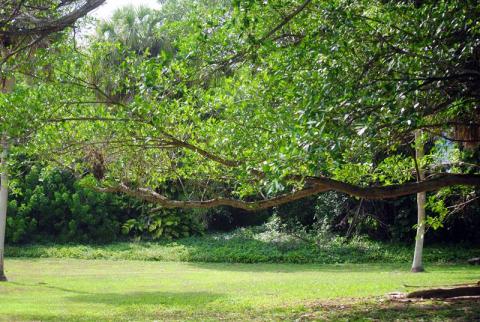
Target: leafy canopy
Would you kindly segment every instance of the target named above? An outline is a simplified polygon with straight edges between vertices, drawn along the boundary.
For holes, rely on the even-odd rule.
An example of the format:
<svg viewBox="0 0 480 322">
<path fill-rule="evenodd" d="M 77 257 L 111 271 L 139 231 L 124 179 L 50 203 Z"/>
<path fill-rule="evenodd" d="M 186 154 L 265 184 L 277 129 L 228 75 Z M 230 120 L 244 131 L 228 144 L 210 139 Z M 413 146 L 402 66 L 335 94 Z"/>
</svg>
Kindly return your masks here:
<svg viewBox="0 0 480 322">
<path fill-rule="evenodd" d="M 100 24 L 97 33 L 84 48 L 74 48 L 68 39 L 42 56 L 44 65 L 53 66 L 47 82 L 20 86 L 10 99 L 12 106 L 25 106 L 32 111 L 48 109 L 49 115 L 42 118 L 31 147 L 46 156 L 82 172 L 88 170 L 110 190 L 128 193 L 162 204 L 161 187 L 166 183 L 185 183 L 185 197 L 200 200 L 221 197 L 249 200 L 286 193 L 300 197 L 332 189 L 369 197 L 389 197 L 456 184 L 479 184 L 474 170 L 460 166 L 437 167 L 446 159 L 439 147 L 448 145 L 447 160 L 456 153 L 477 153 L 480 70 L 479 24 L 480 6 L 474 1 L 330 1 L 298 0 L 256 1 L 165 1 L 160 11 L 127 9 L 117 13 L 111 22 Z M 422 129 L 428 134 L 430 145 L 439 140 L 424 160 L 413 160 L 413 130 Z M 407 183 L 415 180 L 415 168 L 420 162 L 436 180 L 421 189 Z M 401 184 L 401 194 L 387 190 L 361 190 L 370 186 L 386 186 Z M 185 206 L 180 203 L 166 206 Z"/>
</svg>

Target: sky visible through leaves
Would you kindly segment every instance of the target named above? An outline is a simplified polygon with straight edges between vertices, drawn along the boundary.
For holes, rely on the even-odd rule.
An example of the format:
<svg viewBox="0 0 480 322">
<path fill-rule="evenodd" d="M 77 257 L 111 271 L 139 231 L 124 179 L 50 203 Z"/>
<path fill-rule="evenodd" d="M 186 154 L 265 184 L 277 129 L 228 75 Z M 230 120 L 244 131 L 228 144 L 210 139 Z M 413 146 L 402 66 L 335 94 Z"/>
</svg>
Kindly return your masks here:
<svg viewBox="0 0 480 322">
<path fill-rule="evenodd" d="M 96 9 L 92 14 L 95 18 L 102 19 L 109 19 L 112 15 L 115 10 L 119 8 L 131 5 L 136 7 L 139 6 L 145 6 L 150 8 L 159 9 L 161 6 L 157 0 L 107 0 L 105 4 Z"/>
</svg>

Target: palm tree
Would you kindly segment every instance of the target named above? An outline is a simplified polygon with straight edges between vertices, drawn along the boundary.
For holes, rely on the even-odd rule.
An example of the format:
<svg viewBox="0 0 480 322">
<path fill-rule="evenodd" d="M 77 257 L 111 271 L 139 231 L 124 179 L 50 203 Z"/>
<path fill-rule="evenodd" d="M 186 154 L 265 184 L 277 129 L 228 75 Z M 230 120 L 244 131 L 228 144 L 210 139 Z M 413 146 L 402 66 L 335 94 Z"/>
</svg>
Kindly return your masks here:
<svg viewBox="0 0 480 322">
<path fill-rule="evenodd" d="M 93 67 L 92 83 L 96 84 L 102 88 L 102 95 L 107 94 L 109 101 L 126 103 L 133 97 L 136 91 L 136 80 L 132 79 L 128 72 L 129 67 L 122 63 L 129 57 L 129 65 L 139 63 L 143 60 L 157 57 L 163 53 L 170 55 L 174 52 L 171 43 L 167 37 L 160 32 L 164 19 L 162 12 L 145 7 L 137 7 L 127 6 L 116 11 L 111 20 L 99 22 L 95 33 L 90 42 L 93 48 L 102 44 L 107 46 L 109 52 L 93 58 L 94 69 Z M 128 83 L 134 85 L 127 85 L 125 79 L 129 79 Z"/>
</svg>

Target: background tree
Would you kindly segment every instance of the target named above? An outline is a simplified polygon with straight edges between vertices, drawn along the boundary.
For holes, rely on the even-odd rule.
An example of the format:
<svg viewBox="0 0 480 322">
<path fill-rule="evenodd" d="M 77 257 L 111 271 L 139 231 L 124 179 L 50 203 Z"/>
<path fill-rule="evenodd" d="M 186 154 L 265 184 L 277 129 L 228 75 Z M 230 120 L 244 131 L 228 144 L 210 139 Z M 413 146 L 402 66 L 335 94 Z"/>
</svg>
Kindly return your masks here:
<svg viewBox="0 0 480 322">
<path fill-rule="evenodd" d="M 399 160 L 412 166 L 413 157 L 394 151 L 413 140 L 413 130 L 420 127 L 432 129 L 434 118 L 444 123 L 434 125 L 447 129 L 460 107 L 468 109 L 476 98 L 469 92 L 459 98 L 459 92 L 445 101 L 446 89 L 461 83 L 470 84 L 475 76 L 430 76 L 441 72 L 438 68 L 459 64 L 474 52 L 475 30 L 470 27 L 469 13 L 479 9 L 472 4 L 425 4 L 418 8 L 408 4 L 377 3 L 379 13 L 371 14 L 364 3 L 353 5 L 341 2 L 328 6 L 307 1 L 303 3 L 271 7 L 267 4 L 237 4 L 208 9 L 206 4 L 194 4 L 183 20 L 164 23 L 162 29 L 165 33 L 183 23 L 188 37 L 174 37 L 172 42 L 177 52 L 173 61 L 163 61 L 146 57 L 142 63 L 127 71 L 129 75 L 143 75 L 135 80 L 140 87 L 149 76 L 155 80 L 155 88 L 135 95 L 143 101 L 111 107 L 103 111 L 111 120 L 96 118 L 106 127 L 117 127 L 116 136 L 127 121 L 136 126 L 128 135 L 129 139 L 143 131 L 166 146 L 158 146 L 159 153 L 172 148 L 183 152 L 166 156 L 175 162 L 182 158 L 182 169 L 198 170 L 198 161 L 235 177 L 237 189 L 271 189 L 272 193 L 298 188 L 297 184 L 307 183 L 308 194 L 333 189 L 368 198 L 394 197 L 455 184 L 478 184 L 476 175 L 444 173 L 422 183 L 408 183 L 400 187 L 368 188 L 351 186 L 361 181 L 384 184 L 402 183 L 413 179 L 413 171 L 403 171 L 401 176 L 392 179 L 392 169 Z M 452 46 L 462 46 L 462 52 L 455 56 L 432 40 L 430 51 L 435 57 L 427 59 L 418 45 L 431 38 L 432 26 L 441 24 L 439 18 L 442 14 L 461 16 L 466 35 Z M 83 108 L 84 115 L 71 115 L 70 121 L 95 117 L 96 110 L 104 108 L 97 105 L 95 110 Z M 290 41 L 276 39 L 282 31 L 303 34 Z M 446 34 L 454 32 L 457 25 L 441 26 Z M 388 152 L 392 157 L 375 160 L 380 152 Z M 318 31 L 335 21 L 339 28 Z M 423 28 L 414 38 L 410 31 L 419 26 Z M 229 40 L 231 50 L 218 46 Z M 269 19 L 261 19 L 262 12 L 269 12 Z M 441 86 L 430 86 L 433 81 L 446 83 Z M 425 26 L 424 19 L 431 19 L 432 25 Z M 259 151 L 252 146 L 261 146 L 266 151 Z M 345 182 L 331 181 L 328 176 Z M 200 20 L 199 12 L 206 13 Z M 400 44 L 408 49 L 399 50 Z M 368 61 L 372 55 L 378 59 Z M 247 140 L 240 137 L 248 133 Z M 286 94 L 274 97 L 277 92 Z"/>
</svg>

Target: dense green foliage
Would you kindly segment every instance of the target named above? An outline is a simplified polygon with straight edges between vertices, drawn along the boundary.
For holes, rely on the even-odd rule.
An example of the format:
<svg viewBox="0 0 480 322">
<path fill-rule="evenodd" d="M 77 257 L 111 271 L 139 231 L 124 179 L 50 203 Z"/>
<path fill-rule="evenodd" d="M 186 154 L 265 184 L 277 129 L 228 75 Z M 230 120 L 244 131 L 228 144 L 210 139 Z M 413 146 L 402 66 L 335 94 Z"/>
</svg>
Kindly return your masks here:
<svg viewBox="0 0 480 322">
<path fill-rule="evenodd" d="M 335 235 L 347 237 L 366 235 L 374 240 L 396 242 L 411 242 L 415 237 L 415 230 L 413 229 L 417 222 L 417 204 L 414 196 L 403 197 L 392 201 L 386 201 L 358 200 L 339 193 L 331 192 L 304 199 L 277 208 L 273 211 L 281 221 L 283 231 L 295 233 L 299 231 L 313 231 L 321 229 Z M 449 197 L 444 199 L 444 203 L 440 205 L 442 210 L 447 210 L 445 216 L 439 216 L 428 207 L 428 216 L 426 243 L 467 243 L 476 244 L 480 243 L 480 236 L 479 232 L 480 226 L 480 200 L 471 200 L 467 205 L 457 208 L 453 205 L 459 202 L 457 194 L 450 192 Z M 449 205 L 449 209 L 445 209 L 445 205 Z M 437 222 L 440 225 L 434 226 Z"/>
<path fill-rule="evenodd" d="M 410 261 L 412 248 L 406 245 L 392 244 L 376 242 L 355 238 L 347 243 L 343 238 L 329 238 L 314 236 L 307 240 L 304 236 L 298 236 L 267 230 L 263 230 L 255 229 L 241 229 L 231 233 L 207 235 L 203 237 L 192 237 L 169 241 L 125 243 L 118 243 L 107 245 L 37 245 L 9 246 L 6 250 L 6 256 L 11 257 L 46 258 L 108 259 L 123 260 L 168 261 L 203 262 L 248 263 L 294 263 L 298 264 L 309 263 L 329 264 L 342 263 L 405 263 Z M 466 245 L 434 246 L 427 245 L 424 254 L 424 260 L 429 263 L 443 263 L 450 262 L 465 263 L 467 259 L 480 255 L 480 248 Z"/>
<path fill-rule="evenodd" d="M 121 224 L 129 218 L 138 216 L 142 213 L 136 209 L 139 203 L 129 199 L 103 193 L 98 193 L 82 186 L 70 173 L 57 170 L 45 173 L 37 166 L 33 166 L 25 176 L 18 178 L 13 186 L 13 195 L 9 204 L 9 214 L 7 220 L 7 240 L 12 243 L 25 242 L 51 241 L 62 242 L 72 241 L 83 242 L 107 242 L 117 240 L 120 234 Z"/>
<path fill-rule="evenodd" d="M 2 139 L 2 185 L 11 174 L 6 257 L 56 257 L 62 260 L 7 259 L 26 279 L 7 271 L 14 281 L 0 286 L 1 319 L 69 320 L 184 319 L 204 320 L 231 317 L 242 321 L 255 318 L 290 319 L 306 312 L 313 319 L 325 317 L 303 302 L 308 299 L 377 296 L 407 283 L 461 283 L 477 278 L 478 269 L 456 264 L 480 255 L 479 247 L 426 246 L 424 262 L 450 264 L 431 267 L 429 274 L 406 275 L 399 263 L 409 262 L 411 249 L 405 245 L 381 243 L 377 240 L 410 240 L 415 208 L 411 194 L 428 191 L 426 227 L 438 230 L 435 237 L 448 230 L 447 239 L 474 243 L 479 240 L 480 130 L 480 6 L 478 1 L 292 0 L 261 1 L 217 0 L 165 0 L 159 10 L 125 8 L 114 14 L 111 22 L 94 22 L 95 33 L 80 40 L 66 28 L 103 1 L 52 0 L 33 7 L 34 0 L 0 8 L 0 135 Z M 201 236 L 206 227 L 224 230 L 266 222 L 263 226 Z M 478 307 L 460 313 L 442 312 L 440 319 L 478 316 Z M 326 318 L 358 318 L 359 307 L 350 312 L 334 312 Z M 35 162 L 29 164 L 15 159 L 19 155 L 34 155 Z M 414 311 L 405 318 L 436 318 Z M 392 318 L 379 311 L 367 315 L 373 318 Z M 82 4 L 86 7 L 76 16 L 68 13 Z M 151 261 L 115 263 L 104 259 Z M 425 150 L 425 157 L 415 157 L 414 149 Z M 1 274 L 3 278 L 3 249 L 0 249 Z M 395 201 L 369 201 L 403 196 Z M 83 259 L 98 259 L 86 266 Z"/>
<path fill-rule="evenodd" d="M 122 226 L 122 231 L 125 235 L 129 235 L 132 237 L 136 237 L 148 239 L 160 239 L 158 238 L 174 239 L 187 237 L 191 235 L 199 235 L 203 233 L 206 227 L 206 223 L 202 214 L 194 211 L 170 210 L 158 210 L 151 214 L 145 214 L 141 216 L 127 220 Z"/>
<path fill-rule="evenodd" d="M 171 0 L 164 3 L 161 10 L 125 9 L 116 13 L 110 22 L 97 23 L 95 33 L 80 46 L 69 33 L 58 34 L 53 43 L 36 49 L 35 55 L 14 72 L 18 83 L 11 93 L 0 93 L 1 115 L 0 131 L 7 133 L 15 149 L 33 152 L 44 160 L 67 167 L 86 184 L 63 183 L 51 177 L 37 188 L 21 182 L 15 200 L 11 202 L 10 240 L 27 242 L 41 239 L 28 235 L 38 228 L 40 235 L 60 241 L 105 241 L 119 238 L 121 230 L 130 237 L 177 238 L 201 232 L 203 218 L 218 215 L 228 223 L 244 215 L 225 207 L 211 212 L 157 210 L 155 214 L 124 215 L 130 210 L 112 200 L 128 200 L 87 191 L 87 187 L 107 187 L 153 203 L 171 199 L 179 200 L 174 208 L 189 200 L 205 200 L 224 197 L 247 201 L 260 200 L 308 189 L 311 177 L 328 177 L 363 187 L 414 182 L 418 166 L 426 168 L 428 178 L 449 173 L 477 174 L 478 170 L 477 120 L 479 60 L 478 5 L 475 1 L 450 2 L 446 1 L 335 1 L 331 2 L 286 0 L 273 2 Z M 377 239 L 409 240 L 415 217 L 410 197 L 390 203 L 357 201 L 329 191 L 327 195 L 280 207 L 274 211 L 289 225 L 307 224 L 306 230 L 319 228 L 349 236 L 366 233 Z M 444 222 L 450 229 L 454 218 L 465 218 L 448 238 L 478 240 L 477 191 L 473 188 L 447 188 L 429 196 L 427 225 L 437 229 Z M 423 143 L 428 154 L 423 160 L 413 160 L 412 131 L 424 129 Z M 253 217 L 252 223 L 261 223 L 269 212 Z"/>
<path fill-rule="evenodd" d="M 12 244 L 42 242 L 51 242 L 64 243 L 68 242 L 101 243 L 123 240 L 127 238 L 140 238 L 149 239 L 186 237 L 192 234 L 201 234 L 205 228 L 202 215 L 194 212 L 157 210 L 153 213 L 150 206 L 133 198 L 94 191 L 80 179 L 75 177 L 70 171 L 46 168 L 36 161 L 23 160 L 19 157 L 11 167 L 11 171 L 15 179 L 10 183 L 11 195 L 9 203 L 7 223 L 7 242 Z"/>
<path fill-rule="evenodd" d="M 220 231 L 231 231 L 239 227 L 255 226 L 267 222 L 270 230 L 278 234 L 285 233 L 298 236 L 303 235 L 308 239 L 315 234 L 323 234 L 327 237 L 342 236 L 349 238 L 361 235 L 367 235 L 377 241 L 410 242 L 414 236 L 413 226 L 416 222 L 415 210 L 415 202 L 413 198 L 404 198 L 391 202 L 363 202 L 332 192 L 298 201 L 269 211 L 251 213 L 231 208 L 220 208 L 208 210 L 195 210 L 161 209 L 151 212 L 152 207 L 133 198 L 112 194 L 102 193 L 92 190 L 88 184 L 88 177 L 83 179 L 75 177 L 70 171 L 42 167 L 41 163 L 16 157 L 10 168 L 13 179 L 10 185 L 11 192 L 7 222 L 7 243 L 12 244 L 39 243 L 51 242 L 60 243 L 78 242 L 85 243 L 103 243 L 129 240 L 174 239 L 203 234 L 206 229 L 211 232 Z M 478 231 L 480 217 L 476 213 L 475 203 L 467 210 L 444 219 L 444 227 L 429 231 L 426 242 L 461 242 L 474 243 L 479 239 Z M 173 197 L 182 196 L 181 188 L 171 184 L 168 193 Z"/>
<path fill-rule="evenodd" d="M 458 129 L 475 130 L 477 95 L 478 7 L 475 1 L 424 1 L 420 6 L 407 1 L 306 1 L 288 0 L 277 2 L 237 1 L 178 1 L 166 1 L 160 11 L 127 10 L 114 16 L 112 23 L 101 26 L 84 48 L 72 47 L 70 36 L 56 43 L 48 50 L 38 50 L 35 66 L 48 66 L 47 70 L 34 68 L 36 79 L 48 81 L 33 84 L 20 75 L 15 93 L 3 98 L 3 106 L 22 109 L 5 122 L 10 136 L 17 136 L 26 119 L 38 130 L 27 148 L 36 150 L 45 158 L 81 168 L 90 167 L 101 185 L 157 188 L 168 182 L 183 182 L 186 190 L 183 199 L 203 200 L 220 196 L 248 200 L 274 196 L 282 192 L 293 192 L 303 187 L 307 176 L 324 176 L 363 186 L 401 184 L 415 179 L 415 163 L 412 157 L 411 140 L 414 129 L 425 128 L 433 144 L 425 160 L 416 160 L 431 173 L 476 173 L 476 167 L 468 168 L 458 162 L 464 159 L 463 144 L 444 144 L 459 134 Z M 473 147 L 468 139 L 464 144 Z"/>
</svg>

